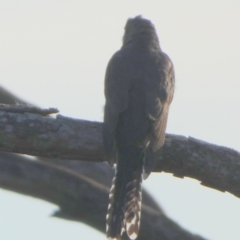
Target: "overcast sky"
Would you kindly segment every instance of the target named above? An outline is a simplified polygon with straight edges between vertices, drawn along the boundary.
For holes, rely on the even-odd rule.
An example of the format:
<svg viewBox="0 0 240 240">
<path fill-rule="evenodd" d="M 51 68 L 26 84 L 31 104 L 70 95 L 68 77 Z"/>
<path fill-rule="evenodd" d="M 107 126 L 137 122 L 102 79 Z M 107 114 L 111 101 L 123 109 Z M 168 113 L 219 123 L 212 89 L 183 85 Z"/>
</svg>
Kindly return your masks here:
<svg viewBox="0 0 240 240">
<path fill-rule="evenodd" d="M 151 1 L 114 1 L 106 0 L 102 1 L 44 0 L 0 0 L 0 84 L 26 100 L 43 107 L 56 107 L 66 116 L 91 120 L 102 121 L 104 101 L 103 88 L 104 76 L 107 63 L 112 54 L 120 48 L 125 23 L 128 18 L 141 14 L 155 24 L 160 40 L 161 47 L 171 58 L 175 66 L 176 76 L 176 91 L 170 111 L 167 132 L 187 136 L 191 136 L 206 141 L 240 150 L 240 112 L 239 108 L 240 98 L 239 94 L 240 86 L 240 0 L 193 1 L 189 0 Z M 153 195 L 165 210 L 168 215 L 182 226 L 211 240 L 233 240 L 240 239 L 240 200 L 228 193 L 222 193 L 200 185 L 198 181 L 190 179 L 178 179 L 169 174 L 160 173 L 151 175 L 143 184 Z M 39 200 L 0 190 L 0 224 L 1 240 L 47 240 L 54 239 L 63 240 L 67 239 L 76 240 L 85 237 L 90 240 L 96 239 L 103 240 L 105 236 L 82 224 L 48 217 L 58 207 Z"/>
</svg>

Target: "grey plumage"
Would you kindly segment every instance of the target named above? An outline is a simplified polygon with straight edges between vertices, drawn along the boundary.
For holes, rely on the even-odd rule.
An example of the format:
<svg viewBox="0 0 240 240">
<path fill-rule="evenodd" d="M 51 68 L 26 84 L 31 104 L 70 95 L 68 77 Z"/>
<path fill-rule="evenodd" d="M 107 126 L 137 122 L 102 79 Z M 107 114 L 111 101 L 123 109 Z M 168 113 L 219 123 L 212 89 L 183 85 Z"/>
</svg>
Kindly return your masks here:
<svg viewBox="0 0 240 240">
<path fill-rule="evenodd" d="M 115 178 L 110 193 L 110 201 L 107 216 L 107 237 L 110 239 L 119 239 L 123 231 L 126 231 L 128 235 L 131 239 L 135 239 L 138 235 L 140 222 L 141 200 L 141 184 L 143 171 L 146 170 L 145 174 L 148 176 L 154 164 L 154 152 L 158 151 L 164 143 L 169 106 L 172 100 L 174 91 L 174 70 L 173 65 L 170 59 L 161 49 L 154 25 L 148 20 L 139 16 L 128 20 L 125 29 L 122 48 L 113 55 L 107 67 L 105 79 L 105 94 L 106 100 L 104 112 L 103 139 L 105 149 L 109 157 L 109 164 L 117 163 Z"/>
</svg>

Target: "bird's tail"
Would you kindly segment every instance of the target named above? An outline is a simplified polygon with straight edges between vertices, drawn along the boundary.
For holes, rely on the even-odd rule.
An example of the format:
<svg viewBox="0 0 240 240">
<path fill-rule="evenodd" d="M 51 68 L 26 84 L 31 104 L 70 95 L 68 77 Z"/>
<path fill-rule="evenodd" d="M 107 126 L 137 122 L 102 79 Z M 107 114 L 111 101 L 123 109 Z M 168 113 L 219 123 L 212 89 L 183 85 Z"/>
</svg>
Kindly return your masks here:
<svg viewBox="0 0 240 240">
<path fill-rule="evenodd" d="M 119 149 L 118 153 L 117 168 L 115 176 L 112 182 L 112 186 L 110 190 L 109 198 L 109 202 L 107 214 L 106 219 L 106 232 L 108 239 L 119 240 L 125 230 L 130 239 L 135 239 L 138 235 L 140 224 L 141 209 L 142 195 L 141 187 L 143 168 L 144 154 L 143 149 L 129 147 L 124 149 Z"/>
</svg>

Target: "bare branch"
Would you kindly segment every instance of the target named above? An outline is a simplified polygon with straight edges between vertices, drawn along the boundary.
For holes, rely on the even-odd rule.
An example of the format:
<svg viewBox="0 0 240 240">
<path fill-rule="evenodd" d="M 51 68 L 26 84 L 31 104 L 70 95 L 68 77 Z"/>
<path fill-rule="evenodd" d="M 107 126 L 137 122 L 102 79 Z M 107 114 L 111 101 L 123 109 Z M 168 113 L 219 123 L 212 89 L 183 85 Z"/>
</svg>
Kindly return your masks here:
<svg viewBox="0 0 240 240">
<path fill-rule="evenodd" d="M 53 163 L 35 161 L 26 159 L 17 155 L 0 153 L 0 187 L 42 199 L 58 205 L 60 209 L 54 216 L 85 223 L 97 229 L 105 234 L 105 216 L 107 208 L 109 187 L 113 173 L 111 168 L 106 165 L 108 164 L 83 162 L 72 162 L 72 168 L 67 168 L 66 166 L 56 165 Z M 152 240 L 162 239 L 165 240 L 205 240 L 202 238 L 186 231 L 167 217 L 160 208 L 150 197 L 145 191 L 143 197 L 142 223 L 139 240 L 147 239 Z M 85 173 L 86 168 L 91 177 L 78 172 L 79 170 Z M 94 171 L 95 181 L 91 176 Z M 104 184 L 107 178 L 108 184 Z"/>
<path fill-rule="evenodd" d="M 92 122 L 67 118 L 59 115 L 55 118 L 43 117 L 36 114 L 25 113 L 25 114 L 5 112 L 0 112 L 0 151 L 22 153 L 37 156 L 62 159 L 92 161 L 99 162 L 107 160 L 102 145 L 102 124 L 98 122 Z M 240 154 L 232 149 L 211 144 L 192 138 L 167 134 L 166 142 L 162 150 L 155 155 L 159 159 L 158 163 L 154 171 L 161 171 L 170 172 L 179 177 L 185 176 L 197 179 L 204 185 L 214 188 L 221 191 L 227 191 L 239 197 L 240 193 Z"/>
<path fill-rule="evenodd" d="M 52 158 L 73 159 L 82 159 L 90 161 L 104 161 L 104 153 L 101 141 L 101 133 L 102 124 L 80 120 L 76 120 L 58 115 L 57 118 L 44 117 L 38 114 L 24 113 L 25 114 L 17 113 L 13 113 L 0 111 L 0 151 L 19 153 Z"/>
<path fill-rule="evenodd" d="M 4 104 L 0 104 L 0 111 L 16 113 L 33 113 L 38 114 L 44 116 L 46 116 L 50 114 L 54 114 L 59 112 L 58 109 L 55 108 L 43 109 L 33 106 L 29 105 L 16 105 Z"/>
<path fill-rule="evenodd" d="M 202 185 L 213 188 L 220 191 L 226 191 L 240 198 L 240 153 L 234 150 L 229 148 L 208 143 L 191 137 L 187 138 L 182 136 L 172 135 L 167 135 L 167 139 L 163 148 L 162 156 L 159 155 L 159 160 L 157 165 L 154 170 L 157 171 L 162 171 L 172 173 L 178 177 L 188 177 L 196 179 L 200 181 Z"/>
</svg>

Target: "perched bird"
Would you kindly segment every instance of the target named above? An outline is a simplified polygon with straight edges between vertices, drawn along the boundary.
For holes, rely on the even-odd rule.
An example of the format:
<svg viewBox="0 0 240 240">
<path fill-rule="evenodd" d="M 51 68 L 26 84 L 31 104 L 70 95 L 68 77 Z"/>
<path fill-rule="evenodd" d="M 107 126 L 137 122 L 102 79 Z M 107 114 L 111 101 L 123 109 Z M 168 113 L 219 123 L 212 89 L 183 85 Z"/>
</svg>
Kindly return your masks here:
<svg viewBox="0 0 240 240">
<path fill-rule="evenodd" d="M 136 17 L 128 19 L 125 28 L 125 32 L 123 38 L 123 44 L 120 50 L 113 55 L 108 64 L 105 77 L 105 95 L 106 101 L 104 111 L 103 138 L 104 146 L 109 159 L 110 164 L 116 163 L 116 172 L 109 195 L 109 204 L 107 212 L 106 228 L 106 232 L 108 239 L 119 240 L 125 230 L 130 239 L 134 239 L 138 236 L 140 224 L 141 206 L 142 197 L 141 194 L 141 185 L 143 173 L 148 176 L 154 166 L 154 153 L 160 149 L 164 143 L 169 106 L 172 100 L 174 91 L 174 68 L 170 59 L 161 49 L 154 25 L 150 21 L 139 16 Z"/>
</svg>

